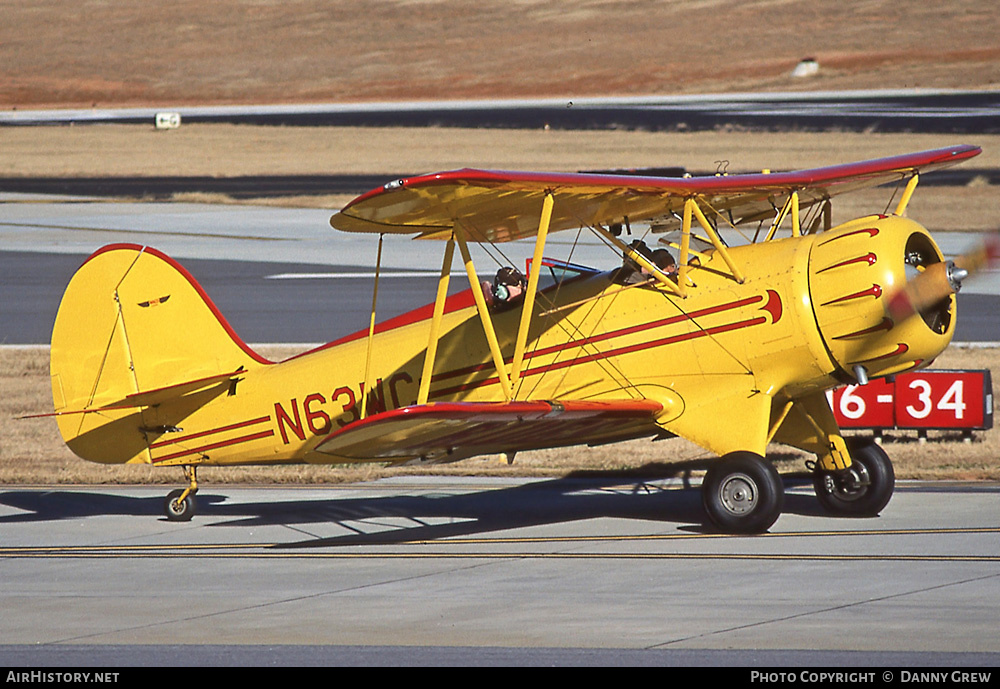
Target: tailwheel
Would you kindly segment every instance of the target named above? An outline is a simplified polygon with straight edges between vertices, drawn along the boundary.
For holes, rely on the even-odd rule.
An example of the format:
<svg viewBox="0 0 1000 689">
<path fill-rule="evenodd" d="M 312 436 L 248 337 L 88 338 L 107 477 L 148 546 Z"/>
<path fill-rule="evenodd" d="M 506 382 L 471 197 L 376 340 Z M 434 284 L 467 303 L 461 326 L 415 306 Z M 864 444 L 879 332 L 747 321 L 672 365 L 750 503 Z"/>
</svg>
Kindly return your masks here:
<svg viewBox="0 0 1000 689">
<path fill-rule="evenodd" d="M 722 530 L 734 533 L 762 533 L 774 524 L 781 512 L 784 502 L 784 488 L 777 470 L 760 456 L 751 452 L 732 452 L 712 464 L 706 474 L 702 487 L 704 507 L 711 521 Z"/>
<path fill-rule="evenodd" d="M 196 474 L 196 467 L 184 467 L 185 477 L 189 479 L 189 487 L 185 489 L 176 489 L 167 495 L 164 505 L 164 513 L 169 521 L 190 521 L 194 516 L 196 509 L 196 504 L 194 496 L 198 489 Z"/>
<path fill-rule="evenodd" d="M 164 512 L 168 520 L 175 521 L 190 521 L 194 515 L 196 506 L 194 496 L 186 489 L 177 489 L 170 492 L 166 498 L 164 506 Z"/>
<path fill-rule="evenodd" d="M 848 448 L 853 464 L 846 470 L 834 472 L 818 470 L 814 473 L 814 485 L 817 497 L 822 506 L 830 513 L 843 516 L 876 516 L 887 505 L 893 493 L 895 480 L 892 464 L 884 450 L 871 441 L 848 441 Z"/>
</svg>

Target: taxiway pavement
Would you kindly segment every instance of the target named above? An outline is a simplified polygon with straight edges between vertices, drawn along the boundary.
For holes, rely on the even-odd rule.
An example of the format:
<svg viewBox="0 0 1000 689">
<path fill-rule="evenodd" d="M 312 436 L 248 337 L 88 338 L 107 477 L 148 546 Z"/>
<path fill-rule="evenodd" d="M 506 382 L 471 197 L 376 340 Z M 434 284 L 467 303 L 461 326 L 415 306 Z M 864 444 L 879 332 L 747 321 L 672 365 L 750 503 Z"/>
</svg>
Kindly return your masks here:
<svg viewBox="0 0 1000 689">
<path fill-rule="evenodd" d="M 562 479 L 399 477 L 359 485 L 253 488 L 207 485 L 199 492 L 199 514 L 189 523 L 167 522 L 160 514 L 165 487 L 6 487 L 0 490 L 0 579 L 1 660 L 34 650 L 37 657 L 58 658 L 59 649 L 97 648 L 95 658 L 123 647 L 168 648 L 172 645 L 326 647 L 329 655 L 348 648 L 388 649 L 385 662 L 403 647 L 442 648 L 453 663 L 455 648 L 470 649 L 462 664 L 502 657 L 506 663 L 531 662 L 531 649 L 555 649 L 548 658 L 586 665 L 588 648 L 610 665 L 618 648 L 628 662 L 749 664 L 763 657 L 800 664 L 990 664 L 1000 661 L 995 615 L 1000 608 L 1000 486 L 991 483 L 901 482 L 893 499 L 878 519 L 836 519 L 823 515 L 809 485 L 786 478 L 786 511 L 767 535 L 745 537 L 723 536 L 703 527 L 699 488 L 679 479 L 641 482 L 619 477 Z"/>
</svg>

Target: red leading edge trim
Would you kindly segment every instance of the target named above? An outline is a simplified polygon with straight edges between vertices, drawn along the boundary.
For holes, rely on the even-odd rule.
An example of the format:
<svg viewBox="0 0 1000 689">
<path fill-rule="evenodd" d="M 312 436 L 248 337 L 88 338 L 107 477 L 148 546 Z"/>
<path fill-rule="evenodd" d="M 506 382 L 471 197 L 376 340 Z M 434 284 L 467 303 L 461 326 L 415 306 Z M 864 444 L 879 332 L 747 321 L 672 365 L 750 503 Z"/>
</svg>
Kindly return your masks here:
<svg viewBox="0 0 1000 689">
<path fill-rule="evenodd" d="M 957 163 L 978 155 L 982 150 L 977 146 L 962 145 L 891 157 L 800 171 L 685 178 L 678 178 L 570 173 L 525 172 L 464 169 L 412 177 L 396 181 L 363 194 L 344 207 L 341 212 L 372 198 L 401 189 L 460 183 L 472 183 L 484 186 L 497 186 L 521 183 L 527 186 L 608 187 L 622 187 L 639 191 L 672 192 L 679 194 L 719 193 L 725 190 L 737 191 L 752 188 L 820 185 L 850 178 L 860 178 L 898 171 L 902 172 L 927 166 Z"/>
</svg>

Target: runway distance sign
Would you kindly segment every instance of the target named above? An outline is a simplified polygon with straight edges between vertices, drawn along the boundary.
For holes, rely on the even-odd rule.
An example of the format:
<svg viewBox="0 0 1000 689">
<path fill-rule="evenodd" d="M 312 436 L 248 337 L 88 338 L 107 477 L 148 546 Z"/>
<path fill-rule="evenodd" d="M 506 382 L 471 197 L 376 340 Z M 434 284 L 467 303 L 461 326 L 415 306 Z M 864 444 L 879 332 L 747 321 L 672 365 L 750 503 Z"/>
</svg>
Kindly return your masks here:
<svg viewBox="0 0 1000 689">
<path fill-rule="evenodd" d="M 924 370 L 871 381 L 866 385 L 848 385 L 828 393 L 835 416 L 841 428 L 852 429 L 983 430 L 993 427 L 992 384 L 990 370 Z"/>
</svg>

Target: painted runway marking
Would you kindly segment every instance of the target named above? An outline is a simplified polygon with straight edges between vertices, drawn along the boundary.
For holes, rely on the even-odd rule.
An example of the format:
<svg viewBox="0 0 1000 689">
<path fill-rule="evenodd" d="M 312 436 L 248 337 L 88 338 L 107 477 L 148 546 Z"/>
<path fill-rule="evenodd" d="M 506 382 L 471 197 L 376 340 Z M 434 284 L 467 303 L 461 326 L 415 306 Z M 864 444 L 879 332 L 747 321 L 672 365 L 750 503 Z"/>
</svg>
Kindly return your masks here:
<svg viewBox="0 0 1000 689">
<path fill-rule="evenodd" d="M 449 552 L 366 552 L 358 553 L 336 552 L 240 552 L 236 553 L 176 552 L 109 552 L 65 552 L 0 554 L 0 557 L 25 559 L 30 558 L 90 559 L 175 559 L 179 558 L 196 559 L 216 558 L 239 559 L 494 559 L 515 559 L 664 560 L 714 560 L 801 561 L 902 562 L 947 563 L 970 562 L 1000 562 L 1000 556 L 972 555 L 856 555 L 824 554 L 692 553 L 600 553 L 576 552 L 572 553 L 504 552 L 461 553 Z"/>
<path fill-rule="evenodd" d="M 309 543 L 264 543 L 149 545 L 53 546 L 0 547 L 0 558 L 88 558 L 93 559 L 146 558 L 334 559 L 609 559 L 632 560 L 749 560 L 794 561 L 935 562 L 1000 562 L 1000 555 L 922 554 L 773 553 L 734 553 L 683 552 L 660 553 L 570 552 L 455 552 L 447 546 L 513 544 L 524 545 L 592 542 L 607 543 L 685 540 L 772 540 L 776 538 L 822 538 L 850 536 L 933 535 L 1000 533 L 1000 527 L 959 527 L 961 528 L 790 532 L 747 536 L 735 536 L 724 534 L 670 534 L 503 538 L 452 538 L 437 540 L 418 540 L 381 544 L 377 542 L 378 534 L 372 534 L 373 543 L 317 544 L 316 548 L 351 548 L 352 552 L 315 552 Z M 439 550 L 414 552 L 405 550 L 409 546 L 423 546 L 436 545 Z M 396 549 L 356 552 L 356 548 L 381 548 L 390 545 Z M 338 540 L 334 537 L 318 541 Z"/>
<path fill-rule="evenodd" d="M 266 275 L 264 279 L 275 280 L 304 279 L 342 279 L 361 278 L 372 279 L 376 276 L 374 272 L 314 272 L 312 273 L 283 273 Z M 384 272 L 379 275 L 380 279 L 393 278 L 418 278 L 439 277 L 439 273 L 430 271 L 404 271 L 402 272 Z"/>
<path fill-rule="evenodd" d="M 0 222 L 0 227 L 89 232 L 148 235 L 206 238 L 218 238 L 230 240 L 246 240 L 271 242 L 290 241 L 298 241 L 293 238 L 202 232 L 193 232 L 162 230 L 158 229 L 154 230 L 145 229 L 113 227 L 94 227 L 28 223 Z"/>
</svg>

